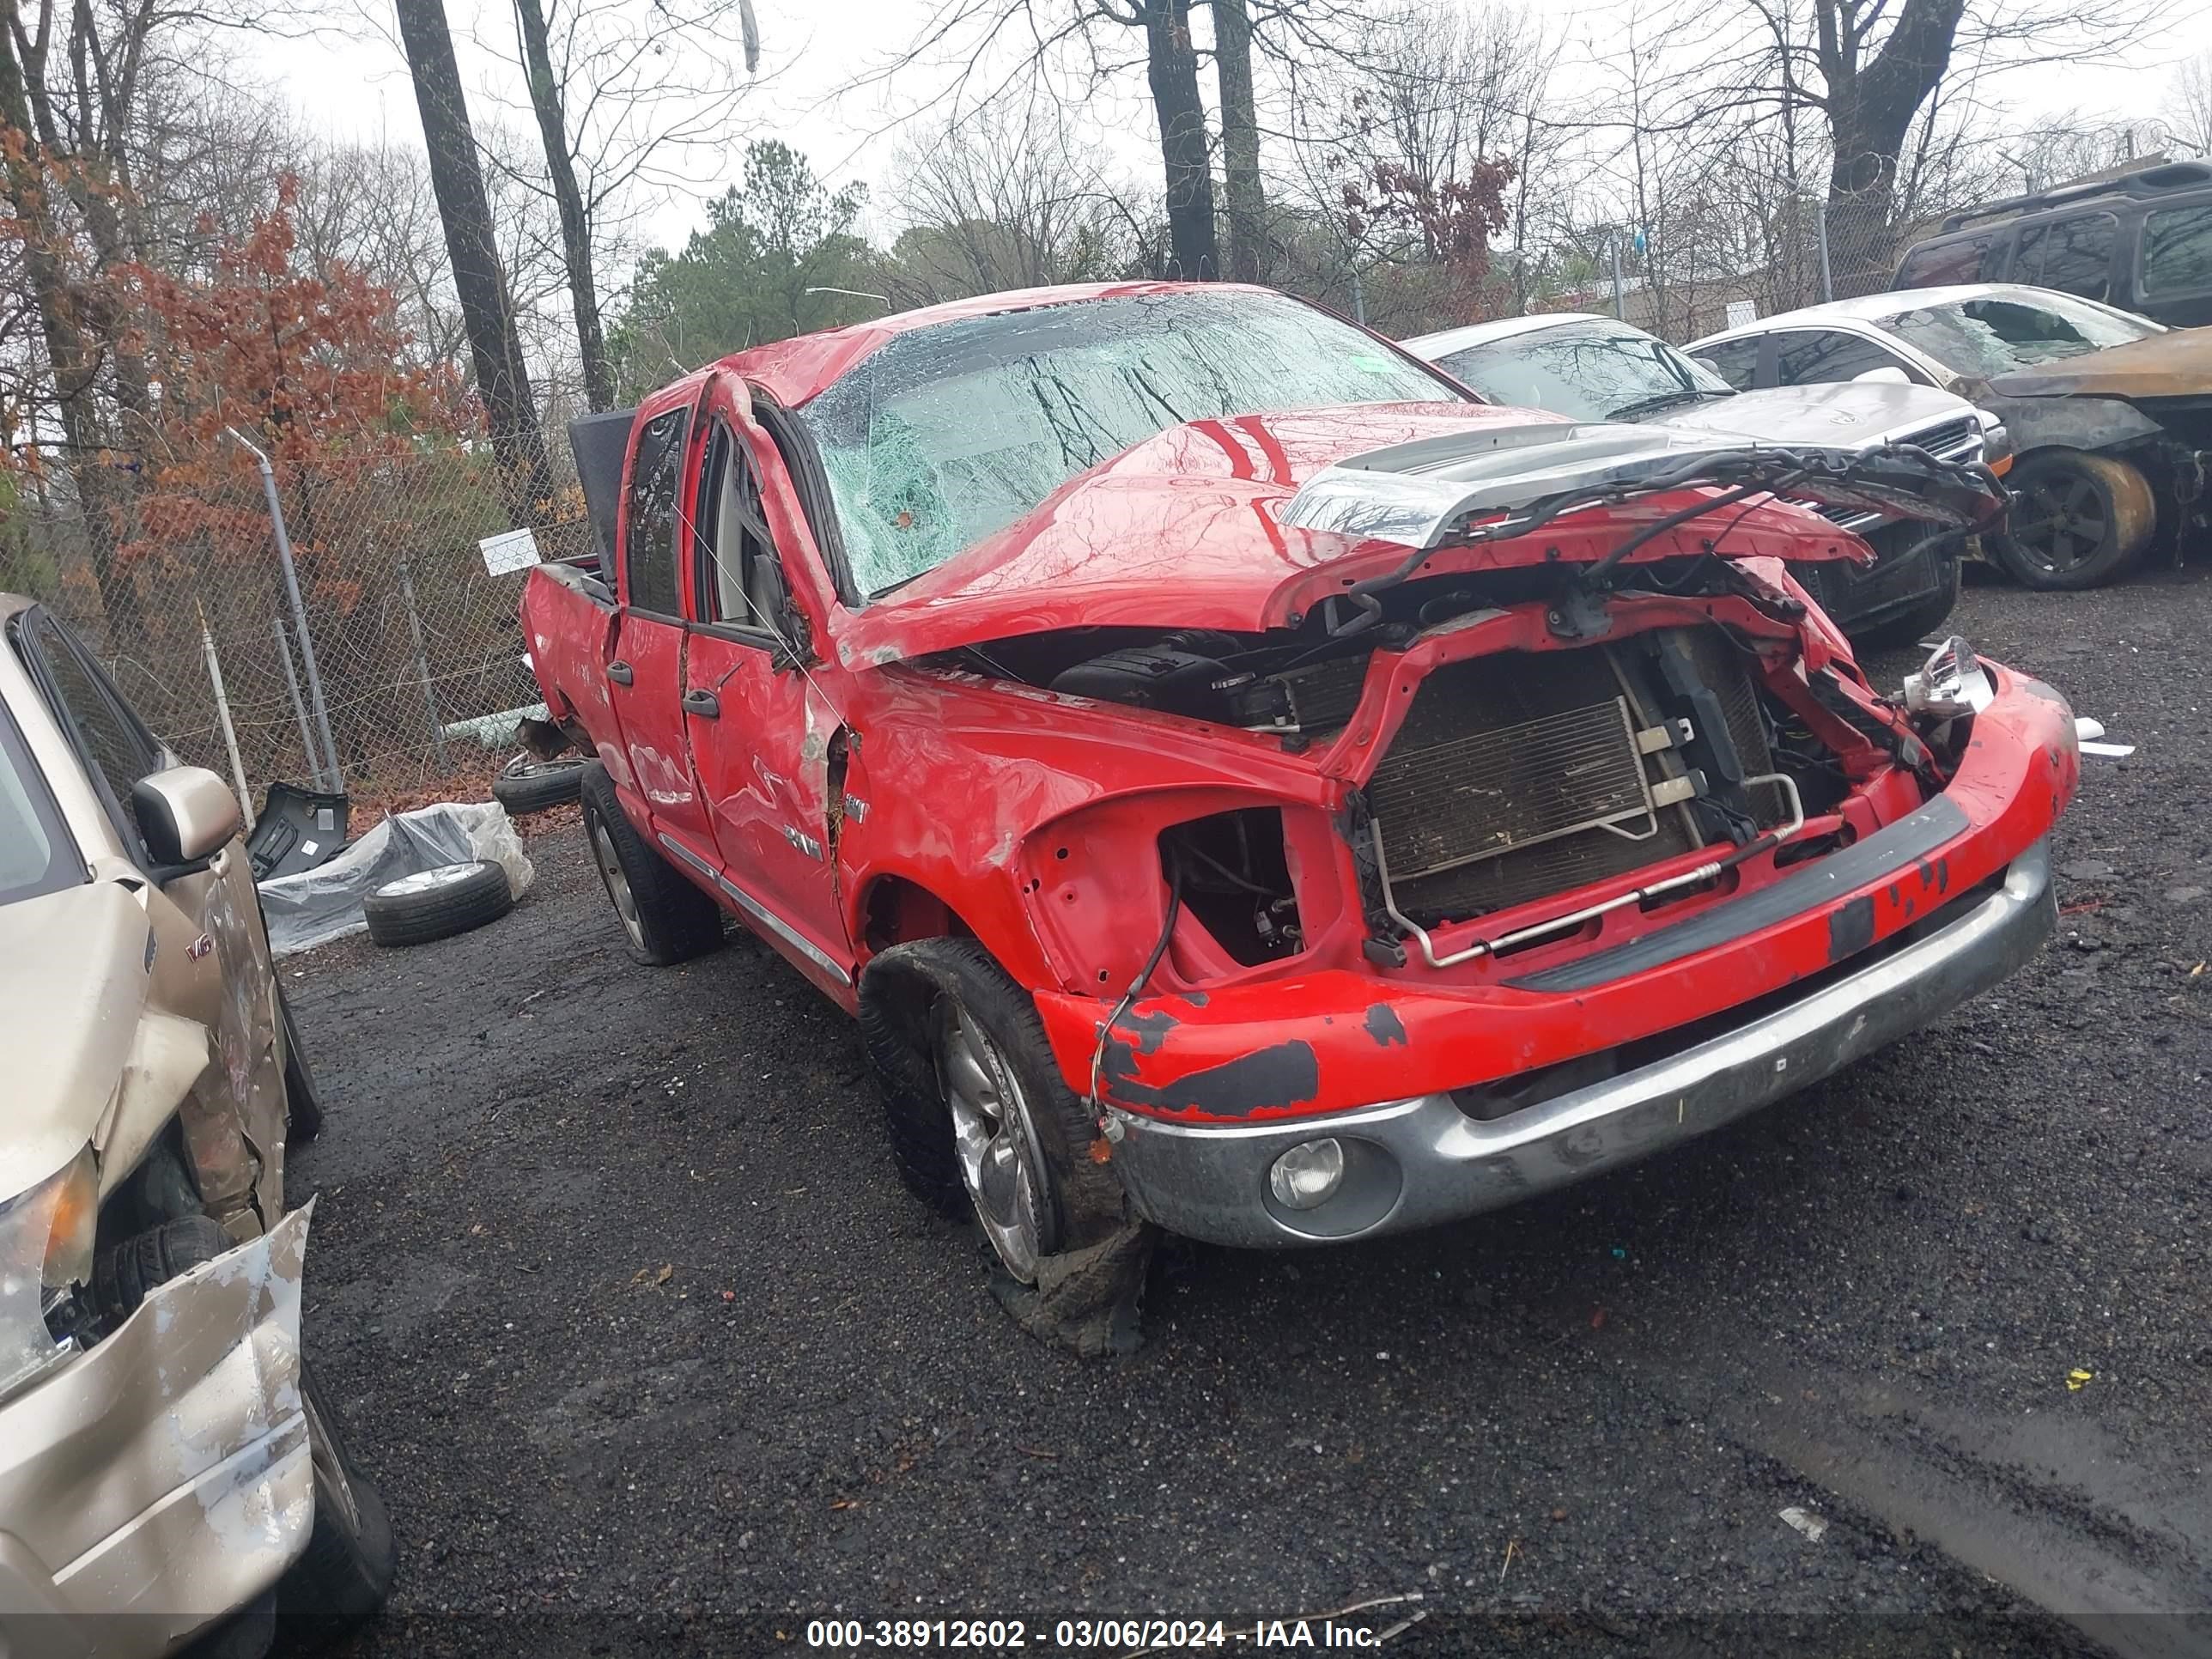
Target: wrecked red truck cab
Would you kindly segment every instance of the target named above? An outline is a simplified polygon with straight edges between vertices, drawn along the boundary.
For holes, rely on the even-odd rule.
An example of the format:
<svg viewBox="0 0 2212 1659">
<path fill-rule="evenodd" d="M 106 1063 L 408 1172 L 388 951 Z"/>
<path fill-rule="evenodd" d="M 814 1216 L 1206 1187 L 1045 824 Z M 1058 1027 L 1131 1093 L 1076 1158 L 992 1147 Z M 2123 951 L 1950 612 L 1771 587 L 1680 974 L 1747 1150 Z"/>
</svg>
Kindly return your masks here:
<svg viewBox="0 0 2212 1659">
<path fill-rule="evenodd" d="M 1469 1215 L 1644 1156 L 1776 1100 L 1923 1024 L 2018 968 L 2053 926 L 2045 837 L 2077 784 L 2075 721 L 2059 695 L 1950 641 L 1896 696 L 1878 695 L 1783 563 L 1870 554 L 1804 501 L 1977 532 L 2003 508 L 1986 470 L 1914 451 L 1783 451 L 1492 408 L 1340 319 L 1261 289 L 1137 284 L 998 296 L 742 353 L 655 394 L 596 462 L 578 436 L 587 495 L 613 525 L 611 568 L 533 572 L 523 617 L 554 728 L 588 751 L 586 828 L 633 955 L 669 963 L 713 947 L 729 911 L 860 1019 L 899 1171 L 926 1201 L 976 1218 L 999 1258 L 1000 1295 L 1029 1329 L 1090 1351 L 1133 1340 L 1135 1287 L 1157 1228 L 1236 1245 L 1290 1246 L 1363 1237 Z"/>
</svg>

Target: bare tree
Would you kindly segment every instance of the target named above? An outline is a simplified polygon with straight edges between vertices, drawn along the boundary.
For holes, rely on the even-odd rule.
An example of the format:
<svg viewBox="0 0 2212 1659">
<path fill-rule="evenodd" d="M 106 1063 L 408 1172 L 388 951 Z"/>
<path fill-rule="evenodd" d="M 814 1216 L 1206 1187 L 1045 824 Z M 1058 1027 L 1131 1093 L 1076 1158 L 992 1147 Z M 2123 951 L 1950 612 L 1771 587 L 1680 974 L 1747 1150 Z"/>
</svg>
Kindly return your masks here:
<svg viewBox="0 0 2212 1659">
<path fill-rule="evenodd" d="M 2177 148 L 2192 155 L 2212 157 L 2212 53 L 2202 53 L 2177 66 L 2166 102 L 2164 120 Z"/>
<path fill-rule="evenodd" d="M 901 227 L 885 267 L 886 292 L 900 303 L 920 304 L 1010 289 L 1107 279 L 1128 268 L 1136 259 L 1139 230 L 1127 188 L 1117 185 L 1049 106 L 1033 98 L 1020 105 L 995 105 L 946 125 L 899 155 L 888 198 L 896 203 Z"/>
<path fill-rule="evenodd" d="M 489 205 L 442 0 L 396 0 L 396 9 L 424 131 L 431 182 L 437 201 L 456 290 L 486 412 L 504 498 L 516 523 L 529 521 L 552 495 L 547 459 L 494 234 Z"/>
<path fill-rule="evenodd" d="M 543 167 L 519 176 L 549 195 L 557 210 L 564 265 L 587 400 L 594 410 L 611 407 L 614 395 L 595 274 L 600 232 L 611 202 L 625 198 L 639 183 L 663 183 L 665 166 L 702 143 L 725 148 L 741 86 L 730 73 L 722 41 L 735 23 L 749 71 L 757 64 L 758 40 L 750 0 L 665 0 L 644 12 L 624 0 L 513 0 L 517 53 L 543 155 Z"/>
</svg>

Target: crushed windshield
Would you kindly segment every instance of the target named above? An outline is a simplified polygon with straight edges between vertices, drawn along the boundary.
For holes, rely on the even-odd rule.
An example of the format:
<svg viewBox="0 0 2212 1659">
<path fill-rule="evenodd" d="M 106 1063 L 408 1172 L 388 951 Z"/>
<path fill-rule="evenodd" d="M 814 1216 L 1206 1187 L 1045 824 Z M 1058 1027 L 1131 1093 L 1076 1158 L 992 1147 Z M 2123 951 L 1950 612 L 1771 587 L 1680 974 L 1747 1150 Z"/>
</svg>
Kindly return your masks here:
<svg viewBox="0 0 2212 1659">
<path fill-rule="evenodd" d="M 1354 328 L 1317 309 L 1278 295 L 1242 293 L 1133 295 L 1012 312 L 916 330 L 896 337 L 799 410 L 820 452 L 835 501 L 854 590 L 870 598 L 930 569 L 1029 512 L 1067 479 L 1161 431 L 1192 420 L 1357 403 L 1462 401 L 1455 388 Z"/>
<path fill-rule="evenodd" d="M 1983 379 L 2129 343 L 2161 331 L 2156 324 L 2053 295 L 2037 302 L 1992 298 L 1918 307 L 1881 320 L 1881 325 L 1956 373 Z"/>
<path fill-rule="evenodd" d="M 1720 378 L 1659 339 L 1618 323 L 1571 323 L 1468 348 L 1439 358 L 1439 364 L 1462 381 L 1507 405 L 1549 410 L 1579 421 L 1603 421 L 1651 411 L 1672 403 L 1729 396 L 1733 390 Z"/>
<path fill-rule="evenodd" d="M 84 876 L 36 766 L 12 720 L 0 709 L 0 904 L 35 896 L 82 880 Z"/>
</svg>

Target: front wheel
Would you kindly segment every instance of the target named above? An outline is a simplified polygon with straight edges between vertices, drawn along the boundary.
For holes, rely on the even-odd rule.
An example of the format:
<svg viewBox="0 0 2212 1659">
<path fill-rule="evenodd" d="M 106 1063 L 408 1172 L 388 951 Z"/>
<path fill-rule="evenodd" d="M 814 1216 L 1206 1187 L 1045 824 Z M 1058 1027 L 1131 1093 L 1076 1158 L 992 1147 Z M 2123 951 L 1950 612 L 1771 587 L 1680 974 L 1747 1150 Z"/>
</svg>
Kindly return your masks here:
<svg viewBox="0 0 2212 1659">
<path fill-rule="evenodd" d="M 1993 550 L 2002 567 L 2026 586 L 2041 591 L 2077 591 L 2111 582 L 2133 564 L 2150 542 L 2156 526 L 2156 498 L 2141 471 L 2112 457 L 2059 449 L 2028 458 L 2006 480 L 2015 498 L 2007 533 L 1993 538 Z"/>
<path fill-rule="evenodd" d="M 279 1610 L 283 1618 L 333 1636 L 369 1619 L 386 1601 L 397 1570 L 397 1545 L 381 1495 L 352 1456 L 338 1419 L 313 1372 L 303 1359 L 299 1376 L 313 1469 L 314 1516 L 308 1545 L 279 1583 Z"/>
<path fill-rule="evenodd" d="M 975 940 L 938 937 L 896 946 L 871 959 L 860 981 L 862 1035 L 882 1091 L 889 1138 L 900 1174 L 912 1191 L 942 1213 L 971 1212 L 998 1271 L 993 1285 L 1016 1320 L 1034 1336 L 1087 1354 L 1127 1351 L 1137 1343 L 1138 1304 L 1156 1231 L 1131 1215 L 1089 1110 L 1061 1078 L 1031 999 Z"/>
</svg>

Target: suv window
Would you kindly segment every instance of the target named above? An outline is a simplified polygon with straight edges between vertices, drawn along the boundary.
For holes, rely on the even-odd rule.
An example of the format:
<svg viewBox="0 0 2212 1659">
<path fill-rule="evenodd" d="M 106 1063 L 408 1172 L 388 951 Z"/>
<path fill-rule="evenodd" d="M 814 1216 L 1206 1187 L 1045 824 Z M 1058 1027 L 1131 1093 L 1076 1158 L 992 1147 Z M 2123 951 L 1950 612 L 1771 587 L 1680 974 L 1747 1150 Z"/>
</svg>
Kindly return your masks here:
<svg viewBox="0 0 2212 1659">
<path fill-rule="evenodd" d="M 86 872 L 44 780 L 17 726 L 4 708 L 0 708 L 0 904 L 32 897 L 83 882 Z"/>
<path fill-rule="evenodd" d="M 1900 359 L 1873 341 L 1842 331 L 1784 331 L 1777 334 L 1777 383 L 1784 386 L 1847 381 L 1873 368 L 1890 368 L 1910 371 Z"/>
<path fill-rule="evenodd" d="M 2117 220 L 2110 213 L 2094 213 L 2022 228 L 2012 267 L 2013 282 L 2050 288 L 2100 301 L 2107 298 L 2112 252 L 2117 234 Z"/>
<path fill-rule="evenodd" d="M 2141 289 L 2147 295 L 2212 289 L 2212 204 L 2155 210 L 2144 220 Z"/>
<path fill-rule="evenodd" d="M 1995 237 L 1985 235 L 1912 250 L 1906 257 L 1891 286 L 1895 289 L 1973 283 L 1984 280 L 1985 264 Z"/>
<path fill-rule="evenodd" d="M 786 590 L 777 552 L 766 520 L 758 479 L 747 449 L 726 424 L 715 422 L 703 459 L 700 489 L 697 580 L 699 620 L 781 635 L 786 605 Z"/>
<path fill-rule="evenodd" d="M 627 502 L 623 548 L 626 602 L 637 609 L 675 617 L 679 612 L 676 538 L 684 437 L 688 428 L 689 409 L 677 409 L 647 422 L 638 434 Z"/>
<path fill-rule="evenodd" d="M 28 614 L 19 635 L 26 663 L 76 751 L 126 846 L 138 848 L 135 819 L 129 805 L 133 786 L 163 763 L 159 744 L 124 702 L 97 665 L 52 616 L 40 609 Z"/>
<path fill-rule="evenodd" d="M 1753 386 L 1761 341 L 1757 336 L 1714 343 L 1695 349 L 1692 360 L 1706 365 L 1737 391 L 1748 391 Z"/>
</svg>

